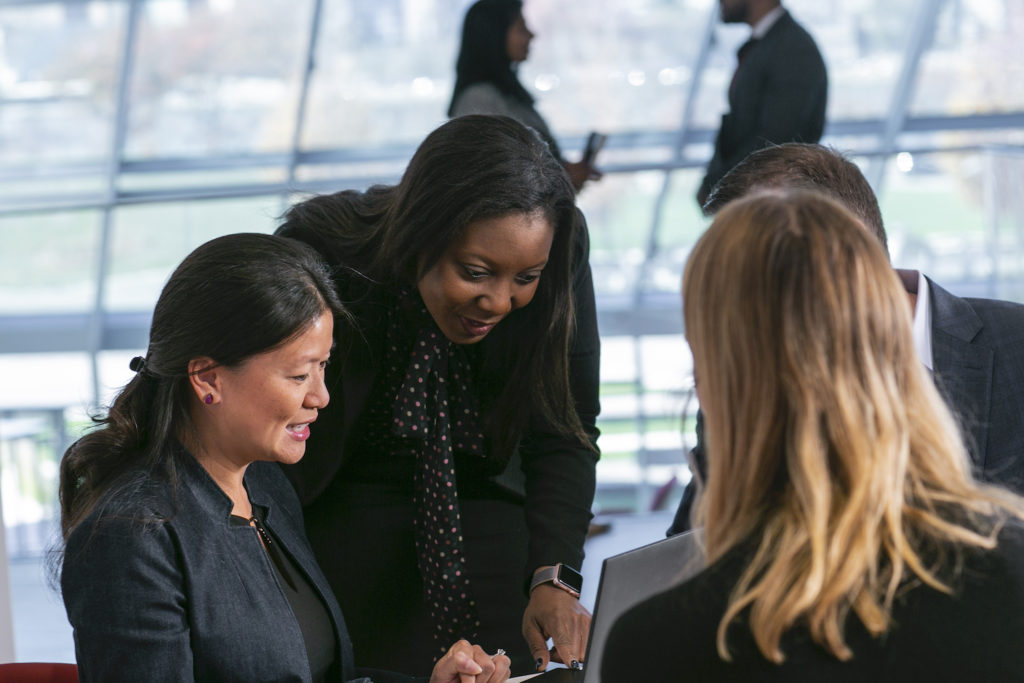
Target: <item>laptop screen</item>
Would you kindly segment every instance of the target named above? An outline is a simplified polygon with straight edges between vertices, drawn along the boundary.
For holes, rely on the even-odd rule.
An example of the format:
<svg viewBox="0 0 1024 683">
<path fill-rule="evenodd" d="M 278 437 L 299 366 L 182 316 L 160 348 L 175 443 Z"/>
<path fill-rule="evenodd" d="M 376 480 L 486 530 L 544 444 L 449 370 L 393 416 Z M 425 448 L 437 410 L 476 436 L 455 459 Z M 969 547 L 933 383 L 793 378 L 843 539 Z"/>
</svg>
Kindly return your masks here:
<svg viewBox="0 0 1024 683">
<path fill-rule="evenodd" d="M 605 642 L 614 623 L 621 615 L 637 604 L 691 578 L 704 568 L 703 553 L 697 531 L 689 531 L 604 559 L 592 621 L 585 663 L 585 683 L 600 683 L 600 665 Z"/>
<path fill-rule="evenodd" d="M 605 641 L 615 621 L 626 611 L 642 601 L 688 580 L 704 568 L 703 552 L 697 531 L 689 531 L 604 559 L 594 608 L 583 671 L 572 671 L 562 668 L 549 670 L 540 675 L 528 677 L 531 682 L 542 683 L 600 683 L 600 667 Z"/>
</svg>

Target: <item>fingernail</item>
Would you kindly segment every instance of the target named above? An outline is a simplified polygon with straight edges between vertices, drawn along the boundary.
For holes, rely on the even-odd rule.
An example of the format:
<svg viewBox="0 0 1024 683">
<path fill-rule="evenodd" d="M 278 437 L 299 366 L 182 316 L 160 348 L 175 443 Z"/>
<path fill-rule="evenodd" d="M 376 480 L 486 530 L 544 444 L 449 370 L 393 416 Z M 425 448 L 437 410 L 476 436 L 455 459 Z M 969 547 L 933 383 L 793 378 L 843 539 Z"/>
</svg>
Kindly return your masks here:
<svg viewBox="0 0 1024 683">
<path fill-rule="evenodd" d="M 539 670 L 542 668 L 543 664 L 543 659 L 538 657 L 535 661 L 536 668 Z"/>
<path fill-rule="evenodd" d="M 583 664 L 577 660 L 573 659 L 570 663 L 570 669 L 575 670 L 583 670 Z"/>
</svg>

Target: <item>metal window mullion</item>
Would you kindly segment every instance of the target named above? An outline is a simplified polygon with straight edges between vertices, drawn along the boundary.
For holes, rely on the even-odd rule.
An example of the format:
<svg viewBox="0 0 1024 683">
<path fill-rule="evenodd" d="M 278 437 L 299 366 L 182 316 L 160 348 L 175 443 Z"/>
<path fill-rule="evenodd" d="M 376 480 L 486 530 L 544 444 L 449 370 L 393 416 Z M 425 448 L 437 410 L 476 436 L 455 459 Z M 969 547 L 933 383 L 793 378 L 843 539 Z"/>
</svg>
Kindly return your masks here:
<svg viewBox="0 0 1024 683">
<path fill-rule="evenodd" d="M 105 299 L 104 294 L 110 265 L 113 216 L 118 200 L 118 183 L 125 143 L 128 112 L 128 93 L 133 72 L 138 25 L 143 0 L 128 0 L 128 8 L 121 50 L 121 69 L 119 75 L 115 102 L 116 106 L 111 145 L 106 174 L 106 188 L 97 258 L 96 285 L 93 309 L 89 326 L 87 345 L 91 365 L 93 406 L 98 406 L 100 402 L 100 387 L 98 355 L 102 348 L 105 329 Z"/>
<path fill-rule="evenodd" d="M 719 15 L 718 3 L 714 3 L 711 8 L 702 37 L 699 51 L 694 61 L 693 70 L 680 127 L 675 141 L 672 157 L 675 164 L 682 160 L 692 125 L 700 85 L 709 57 L 714 39 L 714 31 Z M 670 190 L 672 170 L 665 170 L 662 185 L 654 205 L 645 253 L 635 282 L 634 300 L 636 304 L 640 303 L 650 268 L 650 263 L 656 255 L 658 248 L 660 228 L 666 202 Z"/>
<path fill-rule="evenodd" d="M 306 114 L 311 79 L 316 66 L 316 54 L 318 45 L 323 6 L 323 0 L 314 0 L 306 52 L 301 86 L 299 94 L 291 146 L 287 179 L 287 188 L 295 186 L 296 175 L 301 153 L 301 146 Z M 282 194 L 282 203 L 287 205 L 287 194 Z"/>
<path fill-rule="evenodd" d="M 868 165 L 867 178 L 877 194 L 881 193 L 887 159 L 894 153 L 897 139 L 905 124 L 909 107 L 913 94 L 921 58 L 926 48 L 933 40 L 937 24 L 937 17 L 945 0 L 919 0 L 910 38 L 907 43 L 900 75 L 893 89 L 889 109 L 880 134 L 878 148 L 881 154 Z"/>
<path fill-rule="evenodd" d="M 711 8 L 693 68 L 682 117 L 672 153 L 672 160 L 676 163 L 681 162 L 692 124 L 698 92 L 712 46 L 718 15 L 718 6 L 716 2 Z M 642 484 L 638 492 L 638 509 L 648 509 L 652 495 L 647 474 L 650 458 L 648 453 L 646 436 L 648 425 L 645 402 L 646 388 L 644 378 L 644 363 L 641 349 L 642 335 L 635 332 L 632 336 L 636 374 L 634 386 L 637 398 L 637 410 L 635 419 L 638 441 L 636 456 L 641 469 Z M 636 278 L 634 294 L 634 305 L 640 306 L 651 263 L 658 250 L 659 232 L 665 205 L 670 188 L 672 169 L 665 169 L 662 185 L 654 205 L 644 258 Z"/>
</svg>

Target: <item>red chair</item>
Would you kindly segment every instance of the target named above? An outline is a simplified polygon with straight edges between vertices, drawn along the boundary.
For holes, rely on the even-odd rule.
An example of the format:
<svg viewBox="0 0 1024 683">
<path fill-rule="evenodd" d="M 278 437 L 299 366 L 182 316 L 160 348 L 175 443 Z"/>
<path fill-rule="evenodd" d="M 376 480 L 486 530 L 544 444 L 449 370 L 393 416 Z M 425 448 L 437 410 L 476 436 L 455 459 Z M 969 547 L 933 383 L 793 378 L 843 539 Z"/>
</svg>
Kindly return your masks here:
<svg viewBox="0 0 1024 683">
<path fill-rule="evenodd" d="M 79 679 L 76 665 L 67 663 L 19 663 L 0 664 L 0 682 L 5 683 L 78 683 Z"/>
</svg>

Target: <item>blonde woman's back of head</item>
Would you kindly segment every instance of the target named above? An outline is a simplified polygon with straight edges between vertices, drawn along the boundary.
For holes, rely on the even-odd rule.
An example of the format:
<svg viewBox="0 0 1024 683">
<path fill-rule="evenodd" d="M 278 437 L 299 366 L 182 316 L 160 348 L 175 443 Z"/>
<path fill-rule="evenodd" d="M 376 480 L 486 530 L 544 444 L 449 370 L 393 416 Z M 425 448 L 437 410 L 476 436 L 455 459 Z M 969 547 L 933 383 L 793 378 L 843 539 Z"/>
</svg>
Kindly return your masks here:
<svg viewBox="0 0 1024 683">
<path fill-rule="evenodd" d="M 697 514 L 705 525 L 710 562 L 745 541 L 753 543 L 752 560 L 735 588 L 719 629 L 719 652 L 727 659 L 726 626 L 749 607 L 748 623 L 763 655 L 781 662 L 780 636 L 797 623 L 807 624 L 813 638 L 840 660 L 852 656 L 842 637 L 846 615 L 852 611 L 872 634 L 885 633 L 895 591 L 912 575 L 938 590 L 947 590 L 945 556 L 961 545 L 993 547 L 999 523 L 1008 514 L 1024 516 L 1021 498 L 974 482 L 958 428 L 914 350 L 909 302 L 878 240 L 838 203 L 811 191 L 781 190 L 755 194 L 724 207 L 696 245 L 687 264 L 683 288 L 687 337 L 693 350 L 708 449 L 708 483 Z"/>
</svg>

